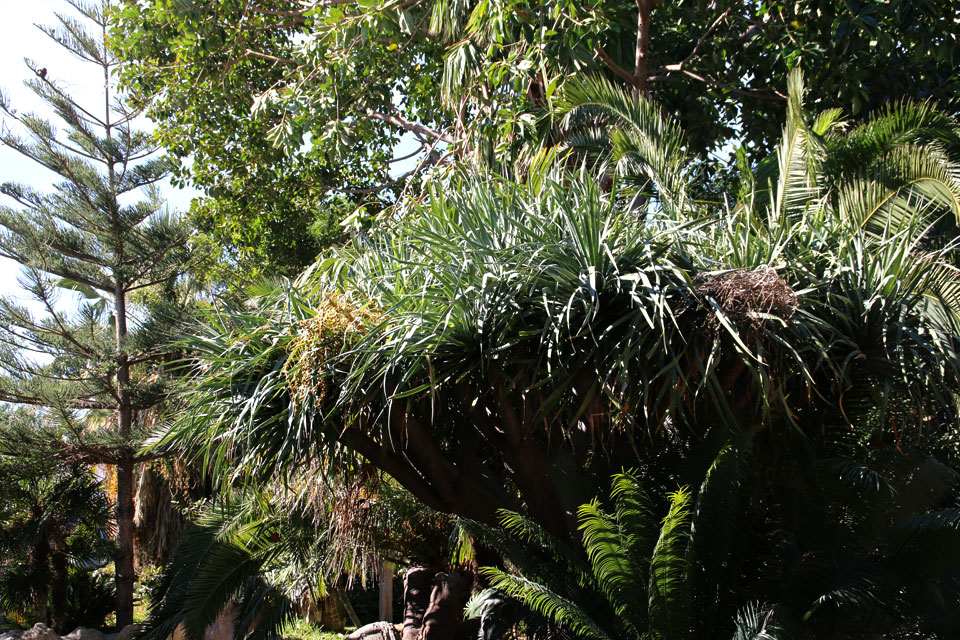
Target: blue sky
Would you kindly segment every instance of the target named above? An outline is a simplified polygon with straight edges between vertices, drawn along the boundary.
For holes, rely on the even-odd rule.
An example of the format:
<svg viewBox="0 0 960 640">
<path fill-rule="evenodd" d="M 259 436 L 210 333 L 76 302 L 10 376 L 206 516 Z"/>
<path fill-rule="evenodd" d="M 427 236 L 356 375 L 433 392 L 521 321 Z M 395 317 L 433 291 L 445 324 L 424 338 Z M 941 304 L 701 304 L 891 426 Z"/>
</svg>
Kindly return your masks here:
<svg viewBox="0 0 960 640">
<path fill-rule="evenodd" d="M 84 105 L 98 106 L 103 103 L 99 89 L 103 83 L 96 66 L 80 62 L 33 25 L 38 24 L 54 24 L 56 12 L 74 15 L 74 9 L 61 0 L 31 0 L 27 2 L 6 0 L 3 18 L 0 22 L 0 85 L 17 111 L 35 111 L 42 114 L 47 113 L 43 105 L 22 83 L 33 74 L 24 63 L 24 58 L 30 58 L 40 66 L 48 69 L 48 78 L 55 80 Z M 47 170 L 33 164 L 8 148 L 0 146 L 0 182 L 22 182 L 40 190 L 56 182 L 58 177 Z M 0 259 L 0 295 L 14 295 L 21 298 L 22 291 L 17 284 L 18 265 L 9 260 Z M 172 208 L 184 210 L 188 205 L 195 192 L 176 190 L 168 184 L 163 186 L 163 191 Z M 3 205 L 11 206 L 11 201 L 4 199 Z M 149 123 L 143 122 L 143 128 L 148 128 Z"/>
</svg>

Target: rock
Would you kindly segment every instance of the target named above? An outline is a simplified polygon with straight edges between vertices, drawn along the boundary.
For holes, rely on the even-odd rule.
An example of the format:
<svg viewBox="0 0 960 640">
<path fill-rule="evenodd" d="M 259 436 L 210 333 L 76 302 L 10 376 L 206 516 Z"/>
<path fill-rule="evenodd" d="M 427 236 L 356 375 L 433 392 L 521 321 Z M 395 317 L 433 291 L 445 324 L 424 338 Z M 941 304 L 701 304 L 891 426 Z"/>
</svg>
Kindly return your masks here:
<svg viewBox="0 0 960 640">
<path fill-rule="evenodd" d="M 204 630 L 204 640 L 234 640 L 234 630 L 235 604 L 229 604 L 212 623 Z M 186 633 L 181 622 L 167 638 L 167 640 L 186 640 Z M 253 626 L 256 627 L 256 621 Z"/>
<path fill-rule="evenodd" d="M 130 640 L 137 631 L 138 630 L 136 625 L 131 624 L 124 627 L 118 632 L 103 635 L 103 640 Z"/>
<path fill-rule="evenodd" d="M 103 633 L 95 629 L 82 627 L 78 627 L 63 637 L 68 640 L 104 640 L 105 636 Z"/>
<path fill-rule="evenodd" d="M 42 623 L 37 623 L 30 629 L 24 631 L 20 637 L 20 640 L 60 640 L 60 636 L 44 624 Z"/>
<path fill-rule="evenodd" d="M 472 579 L 469 575 L 458 572 L 437 573 L 434 579 L 429 605 L 423 618 L 423 624 L 419 638 L 430 638 L 436 640 L 454 640 L 457 625 L 462 618 L 463 610 L 469 596 L 472 583 Z"/>
<path fill-rule="evenodd" d="M 25 630 L 15 629 L 0 634 L 0 640 L 21 640 L 22 635 L 26 632 L 23 631 Z"/>
<path fill-rule="evenodd" d="M 368 624 L 359 628 L 348 636 L 346 640 L 399 640 L 399 635 L 393 624 L 383 621 Z"/>
</svg>

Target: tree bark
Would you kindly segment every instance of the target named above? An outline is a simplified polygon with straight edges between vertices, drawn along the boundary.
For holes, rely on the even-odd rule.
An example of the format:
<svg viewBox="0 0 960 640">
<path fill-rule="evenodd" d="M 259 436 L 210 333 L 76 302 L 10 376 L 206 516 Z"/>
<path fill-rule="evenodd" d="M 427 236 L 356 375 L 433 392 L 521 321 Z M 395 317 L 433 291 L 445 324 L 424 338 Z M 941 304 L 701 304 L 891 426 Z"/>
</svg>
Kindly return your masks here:
<svg viewBox="0 0 960 640">
<path fill-rule="evenodd" d="M 469 595 L 471 581 L 469 577 L 459 572 L 437 573 L 434 579 L 430 601 L 423 619 L 423 626 L 420 632 L 419 640 L 453 640 L 467 600 Z"/>
<path fill-rule="evenodd" d="M 117 549 L 115 557 L 115 579 L 117 598 L 116 625 L 117 631 L 133 622 L 133 592 L 135 575 L 134 564 L 134 462 L 131 455 L 126 454 L 116 466 L 117 482 L 116 518 L 117 524 Z M 130 369 L 129 359 L 123 347 L 127 332 L 125 293 L 119 277 L 115 276 L 116 280 L 114 296 L 116 332 L 117 366 L 116 382 L 118 403 L 117 410 L 118 432 L 122 438 L 129 438 L 132 430 L 133 409 L 129 391 Z"/>
<path fill-rule="evenodd" d="M 51 591 L 50 627 L 60 635 L 70 631 L 65 628 L 66 622 L 66 609 L 68 597 L 67 585 L 68 581 L 68 575 L 67 560 L 63 553 L 59 552 L 54 554 L 51 559 L 52 572 Z"/>
<path fill-rule="evenodd" d="M 424 568 L 420 567 L 407 570 L 404 579 L 404 617 L 401 635 L 401 640 L 417 640 L 423 627 L 424 617 L 428 608 L 433 584 L 434 572 Z"/>
<path fill-rule="evenodd" d="M 32 549 L 30 560 L 32 578 L 34 583 L 31 589 L 33 601 L 35 623 L 49 624 L 47 605 L 50 585 L 48 560 L 49 556 L 49 543 L 46 537 L 41 537 L 39 541 Z"/>
<path fill-rule="evenodd" d="M 635 69 L 634 73 L 635 83 L 635 90 L 640 96 L 647 97 L 648 58 L 650 37 L 650 15 L 652 7 L 661 0 L 636 0 L 638 11 L 637 34 L 635 53 Z"/>
<path fill-rule="evenodd" d="M 116 466 L 117 480 L 117 496 L 116 511 L 118 544 L 115 559 L 117 602 L 116 622 L 118 631 L 133 621 L 134 554 L 133 549 L 134 540 L 133 533 L 133 514 L 134 510 L 133 489 L 134 462 L 127 460 Z"/>
</svg>

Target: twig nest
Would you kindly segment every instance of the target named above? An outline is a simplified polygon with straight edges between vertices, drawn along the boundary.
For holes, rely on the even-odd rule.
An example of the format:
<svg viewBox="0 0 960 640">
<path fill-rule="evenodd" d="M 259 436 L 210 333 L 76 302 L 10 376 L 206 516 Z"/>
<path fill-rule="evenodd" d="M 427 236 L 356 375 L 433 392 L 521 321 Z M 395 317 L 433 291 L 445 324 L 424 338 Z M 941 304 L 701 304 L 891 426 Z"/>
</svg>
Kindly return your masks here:
<svg viewBox="0 0 960 640">
<path fill-rule="evenodd" d="M 793 316 L 798 306 L 798 298 L 794 291 L 772 266 L 763 266 L 751 271 L 743 270 L 733 270 L 710 275 L 702 274 L 693 280 L 693 290 L 699 298 L 711 298 L 723 313 L 740 327 L 758 330 L 768 319 L 777 318 L 785 323 Z"/>
</svg>

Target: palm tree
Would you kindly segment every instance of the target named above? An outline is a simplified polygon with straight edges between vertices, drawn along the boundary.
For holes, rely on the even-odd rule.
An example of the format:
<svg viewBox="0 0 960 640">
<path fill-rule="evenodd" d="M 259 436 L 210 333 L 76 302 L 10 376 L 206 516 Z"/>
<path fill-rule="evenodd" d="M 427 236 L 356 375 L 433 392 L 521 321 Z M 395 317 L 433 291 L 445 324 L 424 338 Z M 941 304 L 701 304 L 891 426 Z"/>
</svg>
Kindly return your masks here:
<svg viewBox="0 0 960 640">
<path fill-rule="evenodd" d="M 91 568 L 106 563 L 111 550 L 108 542 L 114 527 L 110 517 L 111 505 L 99 482 L 90 470 L 80 466 L 65 467 L 42 476 L 28 475 L 19 478 L 16 470 L 5 465 L 3 486 L 0 490 L 3 499 L 0 508 L 0 573 L 6 574 L 0 582 L 4 587 L 0 600 L 18 610 L 30 602 L 36 622 L 46 623 L 59 632 L 66 632 L 68 588 L 71 583 L 68 573 L 71 566 Z"/>
<path fill-rule="evenodd" d="M 748 438 L 763 474 L 763 502 L 804 486 L 798 450 L 826 457 L 839 433 L 852 433 L 857 464 L 885 448 L 929 454 L 946 435 L 955 417 L 960 366 L 957 350 L 958 301 L 952 246 L 931 243 L 931 223 L 943 213 L 960 213 L 957 166 L 930 135 L 910 132 L 887 138 L 873 158 L 840 173 L 831 168 L 831 151 L 870 131 L 843 135 L 834 112 L 809 121 L 802 108 L 802 82 L 793 75 L 785 134 L 769 180 L 760 169 L 745 176 L 745 198 L 717 207 L 688 198 L 676 128 L 639 97 L 615 96 L 616 113 L 593 100 L 590 110 L 615 115 L 614 161 L 637 181 L 607 190 L 586 174 L 563 171 L 574 162 L 558 150 L 542 154 L 523 183 L 486 173 L 438 178 L 421 197 L 404 202 L 382 228 L 327 256 L 294 283 L 215 310 L 192 343 L 197 359 L 185 416 L 155 438 L 154 448 L 197 451 L 229 477 L 293 477 L 311 459 L 330 469 L 347 469 L 363 460 L 388 474 L 431 508 L 496 526 L 501 508 L 521 513 L 558 540 L 577 548 L 583 536 L 572 513 L 595 494 L 596 480 L 628 467 L 652 481 L 650 496 L 697 483 L 717 452 L 735 439 Z M 647 179 L 653 206 L 641 205 Z"/>
</svg>

